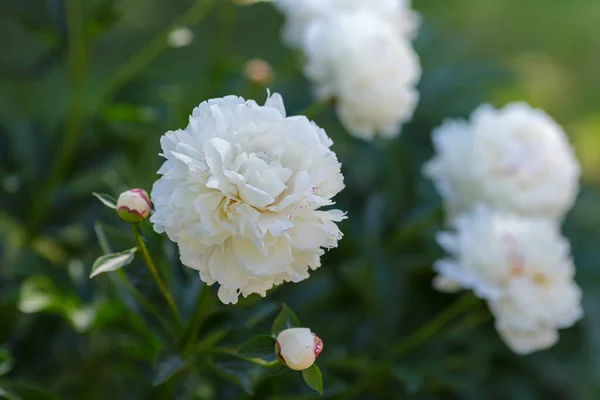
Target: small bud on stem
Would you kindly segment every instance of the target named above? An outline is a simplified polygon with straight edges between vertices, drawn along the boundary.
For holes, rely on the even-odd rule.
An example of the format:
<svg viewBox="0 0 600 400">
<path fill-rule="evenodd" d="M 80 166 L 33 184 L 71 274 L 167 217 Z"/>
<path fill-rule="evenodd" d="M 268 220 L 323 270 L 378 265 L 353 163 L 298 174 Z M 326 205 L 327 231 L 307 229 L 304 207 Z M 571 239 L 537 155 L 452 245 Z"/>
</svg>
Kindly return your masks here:
<svg viewBox="0 0 600 400">
<path fill-rule="evenodd" d="M 144 220 L 149 216 L 151 209 L 151 203 L 148 194 L 142 189 L 132 189 L 120 194 L 117 203 L 117 213 L 122 220 L 129 223 L 136 224 Z"/>
<path fill-rule="evenodd" d="M 307 328 L 291 328 L 283 331 L 277 336 L 276 351 L 278 359 L 292 370 L 303 370 L 312 366 L 323 348 L 323 344 L 322 340 Z"/>
</svg>

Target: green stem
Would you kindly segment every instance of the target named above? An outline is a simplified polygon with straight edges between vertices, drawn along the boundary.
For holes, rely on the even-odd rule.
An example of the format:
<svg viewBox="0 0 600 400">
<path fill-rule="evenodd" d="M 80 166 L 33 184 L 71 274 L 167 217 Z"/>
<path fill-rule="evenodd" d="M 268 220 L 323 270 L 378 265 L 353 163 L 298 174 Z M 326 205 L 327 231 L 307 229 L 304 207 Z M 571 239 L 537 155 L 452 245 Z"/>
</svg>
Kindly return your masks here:
<svg viewBox="0 0 600 400">
<path fill-rule="evenodd" d="M 144 310 L 155 317 L 156 319 L 170 336 L 174 339 L 176 338 L 171 325 L 156 309 L 130 282 L 123 270 L 118 270 L 114 273 L 125 289 L 129 291 Z M 104 254 L 108 254 L 112 253 L 112 249 L 101 224 L 95 222 L 94 229 L 96 234 L 101 248 Z M 116 284 L 114 280 L 112 284 Z"/>
<path fill-rule="evenodd" d="M 415 331 L 391 349 L 386 358 L 387 363 L 392 362 L 394 359 L 423 344 L 434 336 L 447 324 L 453 320 L 464 311 L 479 302 L 479 299 L 471 293 L 467 293 L 462 296 L 456 301 L 436 315 L 433 319 Z"/>
<path fill-rule="evenodd" d="M 280 361 L 276 359 L 272 361 L 266 361 L 259 358 L 252 358 L 244 357 L 238 354 L 234 349 L 222 348 L 211 348 L 209 349 L 204 349 L 203 353 L 204 352 L 209 354 L 224 355 L 228 355 L 239 359 L 244 360 L 259 366 L 266 368 L 273 368 L 282 365 Z"/>
<path fill-rule="evenodd" d="M 159 323 L 165 331 L 169 334 L 171 338 L 176 339 L 176 334 L 173 329 L 172 324 L 169 323 L 156 309 L 131 283 L 124 272 L 121 270 L 117 270 L 119 271 L 115 271 L 116 275 L 121 284 L 129 291 L 144 310 L 153 316 Z"/>
<path fill-rule="evenodd" d="M 443 215 L 443 208 L 441 204 L 429 210 L 416 219 L 403 226 L 392 239 L 392 243 L 394 247 L 404 244 L 408 239 L 412 238 L 416 234 L 428 228 L 439 220 Z"/>
<path fill-rule="evenodd" d="M 488 310 L 484 308 L 479 310 L 464 318 L 460 323 L 453 327 L 451 331 L 448 332 L 448 336 L 457 336 L 462 334 L 462 333 L 471 331 L 489 321 L 492 317 Z"/>
<path fill-rule="evenodd" d="M 48 203 L 55 189 L 60 183 L 72 159 L 78 140 L 84 115 L 84 90 L 86 63 L 86 48 L 83 11 L 83 0 L 66 0 L 66 13 L 68 37 L 68 57 L 70 90 L 69 95 L 69 109 L 64 133 L 61 139 L 58 153 L 54 158 L 49 174 L 37 193 L 28 215 L 28 231 L 26 243 L 30 243 L 38 233 L 43 222 Z"/>
<path fill-rule="evenodd" d="M 140 234 L 138 225 L 134 224 L 132 226 L 134 236 L 138 250 L 141 254 L 157 285 L 158 285 L 159 289 L 169 306 L 179 326 L 182 326 L 181 318 L 175 303 L 168 289 L 159 274 L 144 242 Z"/>
<path fill-rule="evenodd" d="M 192 6 L 187 10 L 173 23 L 166 29 L 153 38 L 143 47 L 132 56 L 120 67 L 116 71 L 109 81 L 104 85 L 105 89 L 100 100 L 100 103 L 111 96 L 117 91 L 134 76 L 145 68 L 168 47 L 168 37 L 172 30 L 180 26 L 191 26 L 200 22 L 208 12 L 215 2 L 214 0 L 196 0 Z"/>
<path fill-rule="evenodd" d="M 257 358 L 243 358 L 247 361 L 264 368 L 272 368 L 277 367 L 282 365 L 282 364 L 279 360 L 267 361 Z"/>
</svg>

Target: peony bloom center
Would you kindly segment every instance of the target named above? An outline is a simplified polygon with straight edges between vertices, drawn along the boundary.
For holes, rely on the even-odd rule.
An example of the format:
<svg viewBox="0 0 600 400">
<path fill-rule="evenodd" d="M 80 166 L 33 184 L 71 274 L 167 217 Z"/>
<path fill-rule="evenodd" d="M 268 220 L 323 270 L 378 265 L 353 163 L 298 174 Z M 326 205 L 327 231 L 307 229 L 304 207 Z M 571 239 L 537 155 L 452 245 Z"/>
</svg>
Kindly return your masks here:
<svg viewBox="0 0 600 400">
<path fill-rule="evenodd" d="M 286 183 L 292 175 L 292 171 L 282 166 L 278 160 L 274 160 L 265 152 L 244 152 L 239 144 L 234 145 L 218 138 L 213 138 L 204 148 L 207 172 L 211 175 L 207 182 L 206 186 L 220 191 L 223 195 L 232 199 L 242 201 L 258 209 L 263 210 L 268 206 L 273 204 L 276 200 L 287 187 Z"/>
</svg>

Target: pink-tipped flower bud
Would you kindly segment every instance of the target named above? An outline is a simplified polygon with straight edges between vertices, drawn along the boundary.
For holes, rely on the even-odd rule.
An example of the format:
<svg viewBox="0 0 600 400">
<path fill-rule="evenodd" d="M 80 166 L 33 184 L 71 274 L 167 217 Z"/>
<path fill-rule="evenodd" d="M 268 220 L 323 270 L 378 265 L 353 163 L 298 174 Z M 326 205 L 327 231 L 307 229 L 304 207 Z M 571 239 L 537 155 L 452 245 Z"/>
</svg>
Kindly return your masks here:
<svg viewBox="0 0 600 400">
<path fill-rule="evenodd" d="M 117 211 L 119 216 L 123 221 L 134 224 L 142 221 L 147 218 L 151 210 L 151 203 L 147 192 L 142 189 L 132 189 L 125 192 L 121 193 L 117 201 Z"/>
<path fill-rule="evenodd" d="M 322 340 L 307 328 L 291 328 L 283 331 L 277 336 L 276 347 L 276 351 L 278 359 L 292 370 L 303 370 L 312 366 L 323 348 L 323 344 Z"/>
</svg>

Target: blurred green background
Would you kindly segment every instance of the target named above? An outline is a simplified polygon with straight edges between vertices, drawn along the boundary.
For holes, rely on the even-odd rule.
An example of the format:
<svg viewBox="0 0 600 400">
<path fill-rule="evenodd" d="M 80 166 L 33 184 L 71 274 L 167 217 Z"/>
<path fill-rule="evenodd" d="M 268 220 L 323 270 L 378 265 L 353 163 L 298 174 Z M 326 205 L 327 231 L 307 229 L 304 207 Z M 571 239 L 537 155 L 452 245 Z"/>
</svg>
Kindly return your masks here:
<svg viewBox="0 0 600 400">
<path fill-rule="evenodd" d="M 267 333 L 281 303 L 286 302 L 326 343 L 318 362 L 324 374 L 326 399 L 600 399 L 600 201 L 596 193 L 600 178 L 600 34 L 600 3 L 593 0 L 452 0 L 414 0 L 414 7 L 423 14 L 422 30 L 415 44 L 423 63 L 420 106 L 400 138 L 387 142 L 362 143 L 344 132 L 330 108 L 314 118 L 336 142 L 333 147 L 343 165 L 347 187 L 337 198 L 340 209 L 347 210 L 349 219 L 342 224 L 344 240 L 324 257 L 323 265 L 308 281 L 278 288 L 265 299 L 251 296 L 236 307 L 219 305 L 193 272 L 179 264 L 176 246 L 141 225 L 151 250 L 187 321 L 198 309 L 201 325 L 194 336 L 194 353 L 179 355 L 158 320 L 129 293 L 132 286 L 167 318 L 169 314 L 140 260 L 115 273 L 87 279 L 94 260 L 105 252 L 133 247 L 129 228 L 91 196 L 92 191 L 116 194 L 131 187 L 150 189 L 160 163 L 158 138 L 167 130 L 185 127 L 192 108 L 207 98 L 236 94 L 264 101 L 267 87 L 283 94 L 289 114 L 300 112 L 313 102 L 309 84 L 300 74 L 301 56 L 286 49 L 279 40 L 281 17 L 268 3 L 242 8 L 227 0 L 1 0 L 0 5 L 0 385 L 0 399 L 244 399 L 317 399 L 292 370 L 277 374 L 214 350 L 235 347 L 254 334 Z M 568 131 L 584 169 L 584 188 L 565 225 L 584 292 L 585 318 L 575 327 L 563 332 L 556 348 L 527 357 L 513 356 L 498 338 L 487 309 L 480 304 L 462 314 L 426 344 L 388 361 L 386 354 L 455 299 L 431 290 L 431 263 L 441 254 L 432 237 L 441 224 L 438 195 L 420 175 L 421 164 L 432 155 L 428 133 L 446 117 L 465 116 L 481 102 L 503 103 L 522 99 L 547 110 Z M 266 86 L 247 81 L 243 68 L 250 58 L 263 58 L 272 65 L 276 78 Z M 185 26 L 194 33 L 188 46 L 171 47 L 168 40 L 171 30 Z"/>
</svg>

